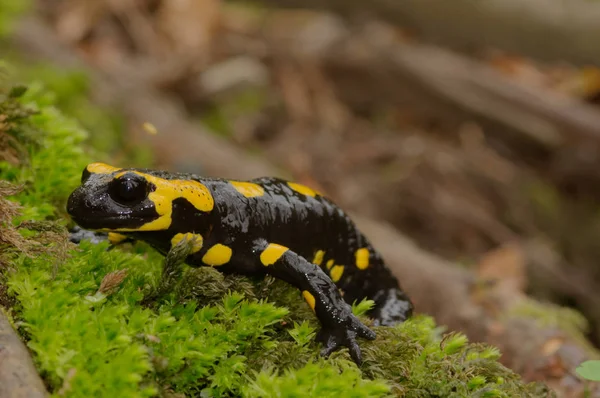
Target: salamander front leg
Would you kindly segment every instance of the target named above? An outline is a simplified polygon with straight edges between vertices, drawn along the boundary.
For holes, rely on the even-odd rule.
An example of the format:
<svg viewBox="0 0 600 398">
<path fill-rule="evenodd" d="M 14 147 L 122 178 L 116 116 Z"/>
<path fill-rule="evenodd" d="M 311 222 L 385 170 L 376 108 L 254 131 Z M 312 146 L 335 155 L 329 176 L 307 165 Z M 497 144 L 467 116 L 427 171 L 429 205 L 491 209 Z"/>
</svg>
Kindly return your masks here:
<svg viewBox="0 0 600 398">
<path fill-rule="evenodd" d="M 141 306 L 148 306 L 152 303 L 157 300 L 157 298 L 173 290 L 177 284 L 181 279 L 186 258 L 191 254 L 196 243 L 195 238 L 184 237 L 174 246 L 170 250 L 165 257 L 165 261 L 161 277 L 157 286 L 144 297 L 141 302 Z"/>
<path fill-rule="evenodd" d="M 367 327 L 352 313 L 351 308 L 343 299 L 336 286 L 331 280 L 317 265 L 313 264 L 286 247 L 261 240 L 255 243 L 253 248 L 255 253 L 259 255 L 261 264 L 266 267 L 269 274 L 298 288 L 309 305 L 314 311 L 322 326 L 316 338 L 324 344 L 321 354 L 326 357 L 332 352 L 342 347 L 348 347 L 352 358 L 359 365 L 362 361 L 360 348 L 356 340 L 356 336 L 372 340 L 376 337 L 375 333 Z"/>
<path fill-rule="evenodd" d="M 109 248 L 109 250 L 119 245 L 129 242 L 133 242 L 133 239 L 127 236 L 118 233 L 110 232 L 108 233 L 89 230 L 84 229 L 78 226 L 76 226 L 69 231 L 69 237 L 71 242 L 78 244 L 83 240 L 88 240 L 95 244 L 98 244 L 104 241 L 108 240 L 111 245 Z"/>
</svg>

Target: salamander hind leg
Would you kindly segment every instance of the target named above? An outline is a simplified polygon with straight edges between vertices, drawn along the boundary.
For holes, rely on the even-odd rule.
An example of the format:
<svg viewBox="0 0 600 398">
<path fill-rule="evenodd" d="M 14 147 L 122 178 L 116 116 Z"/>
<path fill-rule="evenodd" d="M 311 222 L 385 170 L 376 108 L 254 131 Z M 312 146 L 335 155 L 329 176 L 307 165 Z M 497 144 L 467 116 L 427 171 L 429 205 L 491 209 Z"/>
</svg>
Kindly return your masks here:
<svg viewBox="0 0 600 398">
<path fill-rule="evenodd" d="M 350 305 L 344 301 L 337 287 L 321 268 L 286 247 L 276 244 L 267 242 L 261 239 L 255 242 L 253 249 L 259 256 L 261 265 L 266 267 L 266 272 L 277 278 L 283 280 L 299 289 L 307 303 L 314 311 L 322 326 L 317 336 L 318 340 L 325 344 L 321 354 L 326 357 L 332 352 L 342 347 L 348 347 L 351 356 L 357 364 L 361 364 L 361 350 L 355 338 L 360 337 L 372 340 L 376 337 L 375 333 L 363 324 L 352 312 Z"/>
<path fill-rule="evenodd" d="M 408 296 L 403 290 L 397 278 L 392 273 L 390 269 L 386 266 L 381 257 L 372 247 L 369 247 L 370 256 L 369 261 L 361 264 L 357 255 L 357 267 L 360 271 L 354 277 L 342 282 L 342 288 L 346 293 L 345 298 L 347 302 L 361 301 L 362 299 L 367 298 L 374 301 L 375 306 L 366 314 L 373 319 L 375 326 L 392 326 L 406 321 L 413 313 L 413 304 Z"/>
<path fill-rule="evenodd" d="M 374 295 L 375 307 L 368 315 L 373 318 L 376 326 L 392 326 L 397 324 L 403 322 L 411 316 L 413 312 L 413 304 L 406 294 L 398 288 L 393 287 L 393 288 L 382 289 Z"/>
</svg>

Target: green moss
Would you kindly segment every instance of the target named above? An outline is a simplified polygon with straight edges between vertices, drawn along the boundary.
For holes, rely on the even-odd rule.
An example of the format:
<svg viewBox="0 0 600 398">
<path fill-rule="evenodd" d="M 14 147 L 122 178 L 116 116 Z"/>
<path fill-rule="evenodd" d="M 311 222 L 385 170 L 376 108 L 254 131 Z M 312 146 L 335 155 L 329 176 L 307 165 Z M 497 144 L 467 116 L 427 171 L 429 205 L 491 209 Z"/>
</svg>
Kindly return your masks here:
<svg viewBox="0 0 600 398">
<path fill-rule="evenodd" d="M 31 82 L 43 91 L 44 100 L 45 104 L 51 104 L 63 114 L 77 121 L 81 128 L 86 131 L 86 137 L 82 144 L 88 152 L 99 156 L 122 159 L 128 164 L 146 167 L 150 167 L 155 160 L 149 144 L 138 142 L 131 144 L 127 139 L 125 119 L 115 107 L 99 107 L 91 101 L 92 84 L 84 70 L 75 68 L 61 68 L 45 63 L 36 63 L 22 57 L 17 53 L 12 53 L 8 59 L 13 67 L 3 66 L 10 71 L 11 76 L 21 81 Z"/>
<path fill-rule="evenodd" d="M 347 397 L 380 397 L 388 394 L 388 387 L 382 383 L 374 383 L 366 382 L 358 369 L 350 368 L 341 375 L 339 371 L 322 363 L 312 363 L 293 371 L 287 371 L 282 375 L 275 369 L 264 370 L 255 375 L 255 379 L 243 388 L 243 395 L 247 397 L 282 397 L 286 396 L 293 397 L 336 397 L 340 396 Z M 349 390 L 348 386 L 353 386 Z"/>
<path fill-rule="evenodd" d="M 141 306 L 142 299 L 156 288 L 164 262 L 163 258 L 142 243 L 109 250 L 107 244 L 84 244 L 68 247 L 66 259 L 49 252 L 31 256 L 14 252 L 10 258 L 12 271 L 5 273 L 11 293 L 19 300 L 12 310 L 19 328 L 33 353 L 35 362 L 51 392 L 57 396 L 115 396 L 138 397 L 182 393 L 188 396 L 214 396 L 283 397 L 326 396 L 370 397 L 395 396 L 417 397 L 438 396 L 542 397 L 548 394 L 540 385 L 524 385 L 516 375 L 497 362 L 499 355 L 496 349 L 480 345 L 469 345 L 463 335 L 454 334 L 444 337 L 431 318 L 419 316 L 397 327 L 375 327 L 378 337 L 374 342 L 362 341 L 364 364 L 360 369 L 352 362 L 346 350 L 336 352 L 327 360 L 321 358 L 314 336 L 319 323 L 296 289 L 272 278 L 250 278 L 234 275 L 226 276 L 210 268 L 192 269 L 187 266 L 180 281 L 172 290 L 159 295 L 149 306 Z M 16 119 L 10 131 L 12 137 L 31 137 L 22 145 L 27 148 L 27 157 L 18 164 L 3 163 L 0 178 L 25 185 L 27 189 L 13 198 L 23 205 L 23 215 L 13 222 L 28 219 L 66 225 L 63 208 L 68 194 L 78 183 L 83 166 L 91 160 L 81 147 L 88 134 L 78 123 L 59 112 L 50 96 L 37 85 L 33 85 L 23 96 L 0 96 L 0 112 L 24 116 Z M 358 315 L 364 313 L 370 304 L 361 302 L 353 308 Z M 39 233 L 32 229 L 23 233 L 33 241 L 39 239 Z M 44 245 L 67 245 L 57 237 Z"/>
<path fill-rule="evenodd" d="M 32 84 L 27 91 L 17 99 L 5 96 L 0 107 L 6 111 L 18 100 L 27 116 L 25 120 L 16 119 L 14 128 L 8 133 L 17 138 L 26 137 L 29 148 L 27 157 L 20 160 L 26 163 L 27 167 L 5 163 L 0 165 L 0 178 L 14 181 L 29 187 L 15 198 L 25 207 L 21 219 L 32 219 L 41 220 L 57 215 L 56 209 L 61 207 L 69 193 L 77 184 L 84 166 L 89 161 L 81 146 L 82 142 L 87 138 L 87 132 L 74 120 L 64 116 L 53 104 L 50 98 L 38 84 Z"/>
</svg>

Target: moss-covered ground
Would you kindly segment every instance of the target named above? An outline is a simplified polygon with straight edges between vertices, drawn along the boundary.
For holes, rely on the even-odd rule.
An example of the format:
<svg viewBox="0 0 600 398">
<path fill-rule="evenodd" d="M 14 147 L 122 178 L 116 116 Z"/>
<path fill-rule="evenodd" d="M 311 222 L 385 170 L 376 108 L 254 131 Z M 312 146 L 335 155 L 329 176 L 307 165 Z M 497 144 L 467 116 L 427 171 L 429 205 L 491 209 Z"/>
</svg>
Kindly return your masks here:
<svg viewBox="0 0 600 398">
<path fill-rule="evenodd" d="M 444 335 L 430 317 L 418 316 L 395 328 L 374 327 L 378 337 L 374 342 L 361 341 L 364 362 L 360 369 L 351 361 L 346 349 L 335 353 L 328 359 L 322 359 L 313 337 L 319 324 L 297 290 L 271 278 L 251 279 L 239 276 L 225 276 L 213 269 L 186 269 L 180 284 L 145 307 L 139 303 L 157 285 L 165 259 L 141 243 L 108 250 L 108 245 L 83 242 L 79 247 L 67 242 L 68 221 L 64 209 L 66 198 L 77 185 L 84 166 L 92 160 L 111 161 L 84 146 L 93 141 L 77 119 L 58 110 L 57 97 L 36 82 L 27 87 L 4 83 L 0 92 L 0 209 L 0 302 L 29 347 L 39 371 L 52 395 L 75 397 L 210 396 L 281 397 L 540 397 L 550 395 L 542 385 L 521 383 L 520 378 L 497 361 L 501 354 L 493 347 L 471 344 L 460 334 Z M 355 313 L 363 314 L 370 303 L 355 305 Z"/>
</svg>

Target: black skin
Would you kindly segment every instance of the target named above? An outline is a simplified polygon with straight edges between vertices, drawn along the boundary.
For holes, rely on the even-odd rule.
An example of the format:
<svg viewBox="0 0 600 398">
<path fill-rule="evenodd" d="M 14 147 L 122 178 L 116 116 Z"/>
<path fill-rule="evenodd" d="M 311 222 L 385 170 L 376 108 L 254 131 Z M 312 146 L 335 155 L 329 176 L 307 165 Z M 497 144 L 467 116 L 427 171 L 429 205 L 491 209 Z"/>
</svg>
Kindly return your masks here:
<svg viewBox="0 0 600 398">
<path fill-rule="evenodd" d="M 175 234 L 191 232 L 199 234 L 204 238 L 202 249 L 186 258 L 186 263 L 192 266 L 207 266 L 201 261 L 208 248 L 218 243 L 226 245 L 233 250 L 230 262 L 215 268 L 223 272 L 250 275 L 269 274 L 313 295 L 315 299 L 315 313 L 322 326 L 317 338 L 324 344 L 323 356 L 341 347 L 348 347 L 355 362 L 361 363 L 360 347 L 356 341 L 357 336 L 372 340 L 376 335 L 353 315 L 349 304 L 367 298 L 376 302 L 369 314 L 377 325 L 392 325 L 402 322 L 412 314 L 413 306 L 379 255 L 346 214 L 330 200 L 320 195 L 310 196 L 295 191 L 288 186 L 286 181 L 275 178 L 261 178 L 250 181 L 264 188 L 264 195 L 248 198 L 239 193 L 227 180 L 149 170 L 125 169 L 110 173 L 92 173 L 86 168 L 83 173 L 81 186 L 74 191 L 69 198 L 67 209 L 74 221 L 85 229 L 115 231 L 132 239 L 145 241 L 165 255 L 171 250 L 171 239 Z M 135 171 L 167 180 L 195 180 L 208 188 L 214 198 L 214 208 L 209 212 L 199 211 L 183 196 L 173 200 L 171 222 L 167 229 L 155 231 L 134 231 L 139 227 L 160 217 L 148 195 L 157 187 Z M 260 260 L 260 255 L 270 242 L 290 248 L 273 264 L 265 267 Z M 331 259 L 345 268 L 342 277 L 336 284 L 330 278 L 325 264 Z M 364 271 L 355 266 L 355 251 L 360 248 L 367 248 L 369 252 L 369 266 Z M 311 262 L 317 250 L 326 251 L 320 267 Z M 86 235 L 80 231 L 74 239 L 80 239 Z M 123 233 L 118 228 L 135 229 Z M 116 180 L 115 174 L 127 172 Z"/>
</svg>

